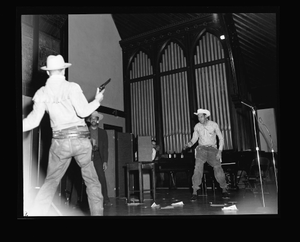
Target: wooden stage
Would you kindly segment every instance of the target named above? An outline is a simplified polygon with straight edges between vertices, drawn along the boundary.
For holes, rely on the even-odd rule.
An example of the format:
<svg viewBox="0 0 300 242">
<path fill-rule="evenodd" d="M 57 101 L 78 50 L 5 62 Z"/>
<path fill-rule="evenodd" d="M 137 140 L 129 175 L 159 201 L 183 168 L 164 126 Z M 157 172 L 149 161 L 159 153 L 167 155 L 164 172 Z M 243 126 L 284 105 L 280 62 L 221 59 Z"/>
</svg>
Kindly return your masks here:
<svg viewBox="0 0 300 242">
<path fill-rule="evenodd" d="M 230 192 L 230 199 L 223 199 L 219 190 L 218 189 L 214 194 L 212 190 L 207 191 L 207 196 L 198 196 L 197 201 L 190 201 L 191 194 L 189 189 L 157 189 L 156 194 L 156 207 L 151 207 L 154 201 L 150 198 L 150 194 L 145 194 L 145 199 L 144 203 L 139 203 L 138 196 L 134 197 L 129 203 L 125 197 L 117 198 L 111 198 L 112 206 L 105 206 L 104 208 L 103 217 L 108 216 L 124 217 L 129 216 L 143 217 L 162 216 L 174 216 L 178 217 L 185 216 L 197 217 L 205 216 L 240 215 L 264 215 L 268 214 L 273 215 L 278 215 L 278 194 L 274 183 L 269 183 L 265 189 L 264 199 L 265 201 L 265 207 L 263 207 L 261 192 L 254 193 L 249 190 L 245 190 L 244 188 Z M 86 204 L 85 207 L 71 207 L 64 211 L 62 211 L 62 216 L 89 216 L 88 206 Z M 234 205 L 237 210 L 223 210 L 224 207 L 228 207 Z M 54 211 L 52 216 L 57 216 Z"/>
</svg>

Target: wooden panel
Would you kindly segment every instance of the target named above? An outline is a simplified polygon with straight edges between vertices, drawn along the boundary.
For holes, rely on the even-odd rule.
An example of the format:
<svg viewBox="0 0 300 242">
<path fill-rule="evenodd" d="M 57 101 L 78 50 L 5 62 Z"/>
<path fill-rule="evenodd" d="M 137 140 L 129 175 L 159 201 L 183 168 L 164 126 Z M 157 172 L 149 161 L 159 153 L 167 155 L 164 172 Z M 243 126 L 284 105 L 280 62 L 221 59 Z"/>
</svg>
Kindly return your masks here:
<svg viewBox="0 0 300 242">
<path fill-rule="evenodd" d="M 147 162 L 152 161 L 152 149 L 151 136 L 138 136 L 138 161 L 141 162 Z"/>
<path fill-rule="evenodd" d="M 117 185 L 117 195 L 118 197 L 122 197 L 126 196 L 125 185 L 126 184 L 125 177 L 125 172 L 124 168 L 125 164 L 129 162 L 133 162 L 134 158 L 133 153 L 133 135 L 129 133 L 117 133 L 117 160 L 116 171 L 117 177 L 116 181 Z"/>
<path fill-rule="evenodd" d="M 116 197 L 116 131 L 114 130 L 106 130 L 108 137 L 108 167 L 105 173 L 107 184 L 108 197 Z"/>
</svg>

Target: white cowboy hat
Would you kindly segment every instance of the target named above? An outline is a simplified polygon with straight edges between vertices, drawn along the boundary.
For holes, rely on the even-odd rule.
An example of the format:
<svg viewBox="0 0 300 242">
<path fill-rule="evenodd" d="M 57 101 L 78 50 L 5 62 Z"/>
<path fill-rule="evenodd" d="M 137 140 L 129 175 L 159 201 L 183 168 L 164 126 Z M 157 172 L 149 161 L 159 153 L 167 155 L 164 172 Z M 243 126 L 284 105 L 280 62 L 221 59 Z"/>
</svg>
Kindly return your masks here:
<svg viewBox="0 0 300 242">
<path fill-rule="evenodd" d="M 195 115 L 202 114 L 202 113 L 207 115 L 205 116 L 208 117 L 210 116 L 210 111 L 206 109 L 198 109 L 196 113 L 194 113 Z"/>
<path fill-rule="evenodd" d="M 103 119 L 103 115 L 100 113 L 96 111 L 94 111 L 87 120 L 88 121 L 90 122 L 91 118 L 94 117 L 98 117 L 98 119 L 99 121 Z"/>
<path fill-rule="evenodd" d="M 73 64 L 69 63 L 66 63 L 61 55 L 53 56 L 55 55 L 50 55 L 47 57 L 46 66 L 41 67 L 42 70 L 47 70 L 45 71 L 51 70 L 55 70 L 64 69 L 69 67 Z"/>
</svg>

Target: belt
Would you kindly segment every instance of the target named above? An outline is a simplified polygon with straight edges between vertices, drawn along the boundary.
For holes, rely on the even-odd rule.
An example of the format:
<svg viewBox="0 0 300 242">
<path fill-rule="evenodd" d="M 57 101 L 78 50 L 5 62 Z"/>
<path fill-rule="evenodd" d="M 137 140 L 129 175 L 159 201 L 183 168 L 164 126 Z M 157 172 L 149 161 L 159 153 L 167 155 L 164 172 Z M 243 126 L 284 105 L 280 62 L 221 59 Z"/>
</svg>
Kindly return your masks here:
<svg viewBox="0 0 300 242">
<path fill-rule="evenodd" d="M 200 149 L 200 147 L 209 148 L 217 148 L 212 145 L 198 145 L 197 148 L 199 147 Z"/>
<path fill-rule="evenodd" d="M 53 139 L 63 139 L 78 138 L 88 138 L 91 136 L 88 134 L 67 134 L 65 135 L 57 135 L 53 136 Z"/>
<path fill-rule="evenodd" d="M 62 139 L 79 138 L 90 138 L 90 132 L 88 131 L 79 131 L 75 132 L 54 132 L 53 134 L 53 138 L 56 139 Z"/>
</svg>

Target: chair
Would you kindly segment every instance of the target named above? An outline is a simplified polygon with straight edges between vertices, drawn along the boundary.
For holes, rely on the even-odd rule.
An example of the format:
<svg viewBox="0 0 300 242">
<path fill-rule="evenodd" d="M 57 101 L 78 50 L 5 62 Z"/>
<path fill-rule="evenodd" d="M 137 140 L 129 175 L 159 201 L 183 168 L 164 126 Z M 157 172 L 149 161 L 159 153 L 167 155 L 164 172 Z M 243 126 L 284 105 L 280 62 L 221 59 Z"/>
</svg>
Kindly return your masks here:
<svg viewBox="0 0 300 242">
<path fill-rule="evenodd" d="M 256 158 L 252 160 L 249 171 L 246 173 L 245 178 L 246 178 L 244 182 L 245 184 L 245 193 L 246 191 L 246 190 L 250 190 L 252 193 L 257 194 L 261 188 L 260 181 L 259 169 L 258 164 L 257 158 Z M 270 166 L 270 160 L 264 157 L 260 157 L 260 167 L 261 171 L 262 181 L 263 188 L 265 188 L 266 180 L 269 170 Z"/>
<path fill-rule="evenodd" d="M 132 192 L 139 192 L 140 203 L 143 203 L 144 199 L 143 195 L 145 191 L 149 191 L 149 189 L 144 189 L 143 182 L 143 173 L 146 171 L 150 171 L 151 178 L 150 178 L 152 182 L 152 186 L 150 190 L 152 193 L 153 200 L 155 201 L 156 197 L 156 189 L 155 168 L 155 163 L 153 162 L 132 162 L 126 164 L 126 168 L 127 180 L 126 178 L 127 184 L 127 199 L 128 203 L 130 200 L 130 196 Z M 138 171 L 139 186 L 139 190 L 131 189 L 130 182 L 130 176 L 133 171 Z"/>
</svg>

